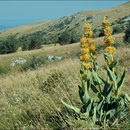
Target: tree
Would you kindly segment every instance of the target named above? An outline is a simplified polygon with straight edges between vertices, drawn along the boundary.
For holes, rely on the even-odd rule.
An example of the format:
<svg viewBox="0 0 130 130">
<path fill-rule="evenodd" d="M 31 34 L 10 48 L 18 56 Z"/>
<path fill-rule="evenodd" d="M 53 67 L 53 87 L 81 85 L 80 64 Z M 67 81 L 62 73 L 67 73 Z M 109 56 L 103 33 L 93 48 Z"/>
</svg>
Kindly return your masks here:
<svg viewBox="0 0 130 130">
<path fill-rule="evenodd" d="M 71 43 L 71 36 L 70 32 L 66 31 L 65 31 L 60 35 L 59 40 L 59 44 L 61 45 Z"/>
<path fill-rule="evenodd" d="M 40 37 L 36 36 L 35 36 L 31 38 L 30 41 L 29 46 L 29 50 L 33 49 L 37 49 L 41 48 L 41 44 L 42 44 L 40 39 L 42 39 Z"/>
<path fill-rule="evenodd" d="M 128 27 L 125 32 L 125 35 L 124 39 L 126 42 L 130 42 L 130 19 L 128 22 Z"/>
<path fill-rule="evenodd" d="M 8 37 L 6 40 L 2 40 L 0 43 L 0 54 L 6 54 L 16 52 L 19 46 L 18 41 L 14 36 L 12 36 Z"/>
</svg>

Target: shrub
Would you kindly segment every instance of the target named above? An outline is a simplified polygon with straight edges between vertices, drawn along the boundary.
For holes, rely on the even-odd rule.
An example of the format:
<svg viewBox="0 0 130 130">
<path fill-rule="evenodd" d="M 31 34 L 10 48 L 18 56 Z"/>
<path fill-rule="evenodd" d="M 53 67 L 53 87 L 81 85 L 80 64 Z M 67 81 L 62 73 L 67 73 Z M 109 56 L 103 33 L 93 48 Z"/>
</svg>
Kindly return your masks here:
<svg viewBox="0 0 130 130">
<path fill-rule="evenodd" d="M 13 36 L 8 37 L 6 40 L 4 40 L 0 41 L 0 54 L 6 54 L 16 52 L 19 46 L 18 40 Z"/>
<path fill-rule="evenodd" d="M 114 28 L 113 26 L 113 34 L 121 33 L 122 31 L 122 30 L 119 26 L 115 26 Z"/>
<path fill-rule="evenodd" d="M 41 56 L 33 56 L 28 60 L 27 61 L 27 62 L 21 66 L 20 70 L 22 71 L 26 71 L 30 69 L 31 70 L 36 69 L 40 66 L 45 63 L 45 57 Z"/>
<path fill-rule="evenodd" d="M 94 32 L 94 38 L 100 37 L 104 36 L 103 30 L 101 29 L 95 29 L 93 30 Z"/>
<path fill-rule="evenodd" d="M 71 43 L 71 36 L 70 32 L 66 31 L 65 31 L 60 35 L 59 40 L 59 44 L 62 45 Z"/>
<path fill-rule="evenodd" d="M 10 72 L 11 68 L 8 66 L 4 66 L 0 65 L 0 74 L 8 74 L 6 73 Z"/>
<path fill-rule="evenodd" d="M 37 34 L 34 34 L 30 35 L 22 36 L 20 39 L 19 37 L 20 45 L 21 46 L 23 51 L 26 50 L 38 49 L 41 48 L 42 42 L 42 36 Z"/>
<path fill-rule="evenodd" d="M 124 39 L 126 42 L 130 42 L 130 21 L 129 19 L 128 26 L 128 27 L 126 31 L 125 30 L 125 35 Z"/>
<path fill-rule="evenodd" d="M 40 37 L 36 36 L 35 37 L 31 37 L 29 44 L 29 49 L 28 47 L 29 50 L 36 49 L 37 49 L 41 48 L 42 43 L 40 39 L 42 39 Z"/>
<path fill-rule="evenodd" d="M 60 87 L 65 86 L 67 86 L 67 82 L 68 82 L 66 78 L 66 75 L 62 72 L 54 70 L 48 77 L 46 81 L 44 81 L 43 85 L 41 87 L 42 91 L 49 92 L 49 91 L 53 92 L 51 90 L 55 89 L 57 86 L 62 86 Z"/>
</svg>

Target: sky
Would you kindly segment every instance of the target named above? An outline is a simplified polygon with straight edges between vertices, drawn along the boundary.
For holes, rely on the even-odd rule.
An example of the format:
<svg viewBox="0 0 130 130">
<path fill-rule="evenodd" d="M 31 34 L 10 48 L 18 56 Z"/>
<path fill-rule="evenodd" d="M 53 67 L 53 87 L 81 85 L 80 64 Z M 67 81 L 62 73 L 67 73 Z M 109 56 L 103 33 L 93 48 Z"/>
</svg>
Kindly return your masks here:
<svg viewBox="0 0 130 130">
<path fill-rule="evenodd" d="M 56 0 L 48 1 L 44 1 L 46 0 L 40 1 L 2 1 L 0 0 L 0 29 L 2 29 L 19 26 L 22 25 L 34 22 L 41 21 L 56 19 L 60 18 L 64 16 L 70 15 L 77 12 L 84 10 L 95 10 L 106 9 L 110 8 L 115 7 L 128 1 L 125 0 L 119 0 L 111 1 L 113 0 L 105 1 L 88 1 L 86 0 L 82 1 L 78 0 L 68 1 L 54 1 Z"/>
</svg>

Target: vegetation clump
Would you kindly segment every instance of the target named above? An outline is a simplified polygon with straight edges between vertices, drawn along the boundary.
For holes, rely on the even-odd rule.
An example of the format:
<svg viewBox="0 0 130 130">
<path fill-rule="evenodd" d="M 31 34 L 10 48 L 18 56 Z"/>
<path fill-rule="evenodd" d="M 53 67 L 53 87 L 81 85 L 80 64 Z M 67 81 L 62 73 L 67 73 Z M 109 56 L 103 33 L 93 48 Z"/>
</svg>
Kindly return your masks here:
<svg viewBox="0 0 130 130">
<path fill-rule="evenodd" d="M 0 41 L 0 54 L 7 54 L 11 53 L 16 52 L 19 46 L 18 40 L 13 36 L 11 36 L 6 39 Z"/>
<path fill-rule="evenodd" d="M 71 43 L 71 34 L 67 31 L 65 31 L 60 35 L 59 40 L 60 45 L 62 45 L 66 44 Z"/>
<path fill-rule="evenodd" d="M 51 92 L 49 91 L 53 92 L 50 90 L 54 90 L 56 87 L 61 86 L 59 87 L 66 86 L 67 86 L 68 81 L 67 80 L 66 75 L 62 72 L 54 70 L 43 83 L 40 88 L 43 90 L 41 91 L 47 92 Z"/>
<path fill-rule="evenodd" d="M 8 74 L 6 73 L 10 72 L 11 69 L 10 66 L 4 66 L 0 65 L 0 74 Z"/>
<path fill-rule="evenodd" d="M 45 57 L 41 56 L 33 56 L 28 60 L 27 61 L 27 62 L 22 65 L 20 69 L 20 71 L 24 71 L 37 69 L 38 67 L 45 63 Z"/>
<path fill-rule="evenodd" d="M 130 19 L 128 23 L 128 28 L 126 29 L 125 34 L 124 40 L 127 42 L 130 42 Z"/>
</svg>

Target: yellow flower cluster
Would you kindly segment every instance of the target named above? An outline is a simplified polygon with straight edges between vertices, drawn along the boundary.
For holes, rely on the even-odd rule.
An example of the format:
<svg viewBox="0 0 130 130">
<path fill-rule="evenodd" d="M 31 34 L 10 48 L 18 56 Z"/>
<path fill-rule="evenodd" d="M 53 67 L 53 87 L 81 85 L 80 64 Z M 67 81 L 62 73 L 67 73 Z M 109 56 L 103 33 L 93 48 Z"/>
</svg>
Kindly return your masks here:
<svg viewBox="0 0 130 130">
<path fill-rule="evenodd" d="M 90 24 L 86 24 L 84 27 L 84 28 L 86 32 L 91 31 L 92 28 Z"/>
<path fill-rule="evenodd" d="M 104 33 L 106 37 L 104 39 L 104 44 L 106 47 L 105 51 L 110 54 L 113 54 L 116 50 L 114 46 L 111 45 L 114 43 L 114 38 L 109 35 L 112 35 L 112 30 L 113 32 L 112 28 L 109 27 L 110 24 L 108 20 L 104 19 L 102 23 L 102 27 L 104 28 Z"/>
<path fill-rule="evenodd" d="M 90 52 L 94 52 L 96 48 L 95 44 L 91 44 L 89 48 L 90 50 Z"/>
<path fill-rule="evenodd" d="M 87 68 L 90 68 L 91 67 L 91 63 L 89 62 L 85 62 L 81 63 Z"/>
<path fill-rule="evenodd" d="M 92 37 L 93 36 L 93 32 L 91 31 L 87 32 L 84 33 L 85 37 Z"/>
<path fill-rule="evenodd" d="M 108 46 L 113 44 L 114 42 L 114 38 L 112 37 L 106 37 L 105 39 L 104 37 L 104 42 L 105 46 Z"/>
<path fill-rule="evenodd" d="M 113 28 L 108 27 L 104 29 L 104 33 L 106 36 L 110 36 L 111 35 L 113 30 L 111 29 Z"/>
<path fill-rule="evenodd" d="M 83 44 L 87 42 L 87 40 L 84 36 L 83 39 L 82 37 L 80 41 L 81 43 L 82 44 Z"/>
<path fill-rule="evenodd" d="M 90 59 L 90 55 L 88 54 L 84 54 L 80 55 L 80 60 L 83 61 L 88 61 Z"/>
<path fill-rule="evenodd" d="M 104 19 L 102 23 L 103 28 L 105 28 L 109 26 L 110 22 L 108 20 Z"/>
<path fill-rule="evenodd" d="M 81 43 L 81 51 L 80 60 L 81 60 L 84 67 L 87 68 L 91 68 L 91 63 L 90 62 L 91 56 L 94 56 L 92 58 L 96 59 L 96 56 L 92 55 L 93 51 L 94 52 L 96 48 L 94 42 L 93 38 L 92 40 L 93 32 L 91 30 L 92 28 L 90 24 L 86 24 L 84 28 L 85 32 L 84 31 L 84 36 L 82 37 L 80 41 Z"/>
<path fill-rule="evenodd" d="M 111 46 L 108 46 L 105 50 L 106 52 L 112 54 L 116 51 L 115 47 Z"/>
<path fill-rule="evenodd" d="M 81 53 L 84 54 L 89 53 L 89 49 L 87 48 L 81 48 Z"/>
</svg>

